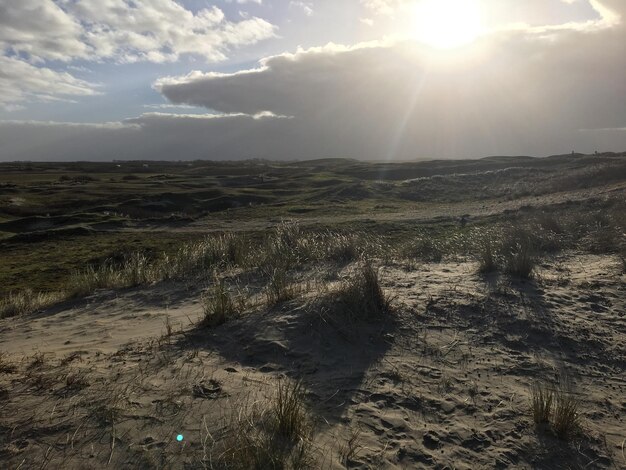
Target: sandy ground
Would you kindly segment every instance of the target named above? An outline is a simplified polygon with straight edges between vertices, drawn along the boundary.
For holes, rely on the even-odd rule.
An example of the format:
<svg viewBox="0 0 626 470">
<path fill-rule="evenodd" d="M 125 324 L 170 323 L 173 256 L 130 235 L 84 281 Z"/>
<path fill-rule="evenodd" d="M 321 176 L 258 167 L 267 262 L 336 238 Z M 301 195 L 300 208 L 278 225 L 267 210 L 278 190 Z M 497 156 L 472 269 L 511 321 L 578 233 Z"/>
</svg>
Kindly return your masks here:
<svg viewBox="0 0 626 470">
<path fill-rule="evenodd" d="M 309 284 L 309 293 L 274 308 L 254 307 L 244 316 L 212 330 L 198 329 L 201 285 L 163 284 L 135 290 L 99 292 L 81 301 L 63 305 L 29 318 L 0 320 L 0 460 L 5 468 L 208 468 L 212 458 L 211 443 L 234 412 L 272 394 L 280 377 L 302 379 L 315 423 L 313 452 L 317 468 L 428 468 L 451 469 L 509 468 L 626 468 L 624 450 L 626 406 L 626 282 L 617 258 L 569 253 L 545 260 L 534 281 L 513 281 L 503 276 L 481 277 L 475 263 L 464 260 L 407 266 L 399 262 L 385 262 L 380 271 L 385 290 L 394 296 L 394 313 L 382 321 L 357 321 L 345 324 L 327 316 L 321 282 Z M 562 384 L 580 400 L 581 432 L 567 443 L 532 424 L 528 387 L 536 380 Z M 352 266 L 328 267 L 298 274 L 332 284 L 350 273 Z M 166 317 L 173 329 L 167 335 Z M 345 452 L 352 437 L 352 453 Z"/>
<path fill-rule="evenodd" d="M 168 321 L 172 329 L 177 330 L 197 321 L 202 314 L 202 308 L 199 302 L 201 288 L 192 285 L 163 283 L 157 286 L 125 291 L 104 290 L 77 301 L 66 302 L 36 315 L 4 321 L 0 325 L 0 350 L 10 354 L 19 353 L 28 355 L 38 352 L 48 354 L 66 354 L 79 350 L 88 353 L 112 353 L 129 343 L 159 336 L 165 333 Z"/>
</svg>

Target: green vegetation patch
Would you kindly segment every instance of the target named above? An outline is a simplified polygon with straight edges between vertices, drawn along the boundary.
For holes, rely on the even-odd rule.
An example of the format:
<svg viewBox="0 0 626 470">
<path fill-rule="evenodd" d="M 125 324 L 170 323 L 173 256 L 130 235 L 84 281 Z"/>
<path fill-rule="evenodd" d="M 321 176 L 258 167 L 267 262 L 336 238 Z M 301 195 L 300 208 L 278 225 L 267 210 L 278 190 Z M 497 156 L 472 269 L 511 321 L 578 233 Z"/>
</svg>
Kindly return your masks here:
<svg viewBox="0 0 626 470">
<path fill-rule="evenodd" d="M 163 252 L 172 253 L 184 242 L 198 239 L 204 236 L 196 233 L 162 232 L 97 232 L 84 236 L 71 236 L 64 238 L 22 243 L 4 242 L 0 244 L 0 256 L 3 260 L 0 264 L 0 296 L 6 296 L 8 293 L 28 288 L 37 291 L 57 292 L 64 289 L 68 281 L 75 272 L 82 270 L 91 265 L 99 265 L 108 259 L 120 260 L 135 252 L 145 253 L 149 256 L 155 256 Z"/>
</svg>

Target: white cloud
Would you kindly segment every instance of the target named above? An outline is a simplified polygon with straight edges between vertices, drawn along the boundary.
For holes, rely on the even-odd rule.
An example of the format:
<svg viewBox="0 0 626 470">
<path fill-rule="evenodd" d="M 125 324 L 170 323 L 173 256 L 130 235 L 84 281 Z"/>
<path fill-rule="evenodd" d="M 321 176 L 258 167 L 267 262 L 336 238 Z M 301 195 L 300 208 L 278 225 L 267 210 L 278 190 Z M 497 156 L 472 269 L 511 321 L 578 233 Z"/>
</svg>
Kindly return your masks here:
<svg viewBox="0 0 626 470">
<path fill-rule="evenodd" d="M 529 25 L 523 17 L 512 20 L 508 19 L 493 29 L 500 30 L 525 30 L 532 33 L 540 34 L 564 30 L 593 30 L 609 28 L 619 25 L 622 19 L 619 11 L 624 9 L 623 0 L 561 0 L 561 2 L 571 5 L 578 2 L 587 2 L 600 18 L 583 21 L 574 21 L 557 24 Z M 396 15 L 405 13 L 414 7 L 416 0 L 360 0 L 363 7 L 375 15 L 392 17 Z M 485 9 L 489 10 L 489 1 L 496 2 L 503 2 L 503 0 L 485 0 Z M 511 12 L 523 12 L 524 8 L 517 7 L 511 8 Z M 538 10 L 536 6 L 528 5 L 531 10 Z M 509 0 L 513 4 L 518 0 Z"/>
<path fill-rule="evenodd" d="M 47 62 L 54 61 L 70 63 L 74 60 L 128 62 L 161 62 L 174 61 L 184 54 L 200 56 L 209 61 L 223 60 L 231 49 L 252 44 L 275 35 L 275 27 L 263 19 L 251 17 L 236 22 L 226 19 L 223 12 L 215 6 L 202 9 L 195 13 L 173 0 L 22 0 L 16 1 L 0 0 L 0 57 L 5 65 L 0 73 L 1 86 L 0 105 L 13 108 L 23 101 L 59 98 L 95 94 L 93 86 L 68 74 L 51 69 Z M 75 70 L 72 64 L 66 70 Z"/>
<path fill-rule="evenodd" d="M 615 0 L 608 1 L 606 0 L 601 1 L 597 0 L 588 0 L 596 12 L 598 12 L 601 18 L 601 22 L 602 26 L 607 28 L 619 25 L 622 21 L 622 17 L 619 13 L 618 5 L 616 1 L 614 7 L 606 6 Z M 622 3 L 621 9 L 624 10 L 624 6 Z"/>
<path fill-rule="evenodd" d="M 314 12 L 313 8 L 313 4 L 312 2 L 308 2 L 295 0 L 291 0 L 289 4 L 291 8 L 297 8 L 301 10 L 307 16 L 312 16 Z"/>
<path fill-rule="evenodd" d="M 226 19 L 223 12 L 215 6 L 205 8 L 195 13 L 173 0 L 21 0 L 17 2 L 1 2 L 0 7 L 0 48 L 26 55 L 33 61 L 52 59 L 66 61 L 77 59 L 101 60 L 108 59 L 123 62 L 144 61 L 159 62 L 176 60 L 181 54 L 192 54 L 202 56 L 210 61 L 223 60 L 225 52 L 232 48 L 254 43 L 273 36 L 275 32 L 274 26 L 262 19 L 255 17 L 236 22 Z"/>
<path fill-rule="evenodd" d="M 549 24 L 533 26 L 523 22 L 505 24 L 495 29 L 502 31 L 513 30 L 524 31 L 531 34 L 541 35 L 545 37 L 549 37 L 560 32 L 575 31 L 590 32 L 613 28 L 622 24 L 622 17 L 615 8 L 606 6 L 607 1 L 589 0 L 590 5 L 598 15 L 598 19 L 591 19 L 584 21 L 574 21 L 557 24 Z"/>
<path fill-rule="evenodd" d="M 195 109 L 196 107 L 188 105 L 180 105 L 168 103 L 163 103 L 159 104 L 147 104 L 143 105 L 144 108 L 153 109 Z"/>
<path fill-rule="evenodd" d="M 396 10 L 400 4 L 408 2 L 401 0 L 360 0 L 364 7 L 379 15 L 384 15 L 391 16 Z"/>
<path fill-rule="evenodd" d="M 124 62 L 144 61 L 159 62 L 177 60 L 180 55 L 189 54 L 200 55 L 210 61 L 217 61 L 225 58 L 225 52 L 231 48 L 254 43 L 273 36 L 275 32 L 274 26 L 264 20 L 254 17 L 235 22 L 226 19 L 223 12 L 215 6 L 205 8 L 194 14 L 173 0 L 81 0 L 77 2 L 66 1 L 66 7 L 69 14 L 78 19 L 85 25 L 85 38 L 92 47 L 96 58 L 110 58 Z"/>
<path fill-rule="evenodd" d="M 131 118 L 124 121 L 125 123 L 140 124 L 165 120 L 165 121 L 178 120 L 203 120 L 207 121 L 214 120 L 226 120 L 236 118 L 247 118 L 255 120 L 259 120 L 271 118 L 274 119 L 289 119 L 289 116 L 279 115 L 269 111 L 263 111 L 253 114 L 240 113 L 196 114 L 180 114 L 155 112 L 145 113 L 137 118 Z"/>
<path fill-rule="evenodd" d="M 136 129 L 140 127 L 139 125 L 132 125 L 132 123 L 116 122 L 94 123 L 63 122 L 53 121 L 21 120 L 4 120 L 0 122 L 0 128 L 4 129 L 21 127 L 22 128 L 30 127 L 35 128 L 42 128 L 59 129 L 63 128 L 80 130 L 89 129 L 116 130 L 132 128 Z"/>
<path fill-rule="evenodd" d="M 83 28 L 78 19 L 71 16 L 56 3 L 50 0 L 21 0 L 17 1 L 3 0 L 0 3 L 0 50 L 9 51 L 26 55 L 33 61 L 52 60 L 66 61 L 75 58 L 85 58 L 92 53 L 92 48 L 82 40 Z"/>
<path fill-rule="evenodd" d="M 72 97 L 88 96 L 97 94 L 97 85 L 78 79 L 67 73 L 59 72 L 47 68 L 37 67 L 24 61 L 9 57 L 0 56 L 0 107 L 10 110 L 19 109 L 19 103 L 29 101 L 41 101 L 68 100 Z"/>
</svg>

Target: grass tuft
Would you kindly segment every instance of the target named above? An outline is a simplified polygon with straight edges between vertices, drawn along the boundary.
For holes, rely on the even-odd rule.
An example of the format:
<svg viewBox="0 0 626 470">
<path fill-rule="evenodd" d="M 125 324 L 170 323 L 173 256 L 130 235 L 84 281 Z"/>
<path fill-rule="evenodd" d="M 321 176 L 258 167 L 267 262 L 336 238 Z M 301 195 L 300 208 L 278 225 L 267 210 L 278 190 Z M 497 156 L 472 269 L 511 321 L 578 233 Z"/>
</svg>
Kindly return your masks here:
<svg viewBox="0 0 626 470">
<path fill-rule="evenodd" d="M 503 250 L 505 270 L 508 274 L 524 279 L 529 279 L 533 277 L 535 266 L 537 261 L 534 248 L 531 237 L 523 231 L 517 230 L 510 234 L 508 238 L 504 240 L 502 251 Z"/>
<path fill-rule="evenodd" d="M 359 259 L 362 255 L 362 249 L 359 245 L 359 239 L 355 236 L 340 234 L 329 234 L 323 245 L 326 249 L 325 258 L 331 261 L 347 263 Z"/>
<path fill-rule="evenodd" d="M 555 395 L 555 402 L 552 420 L 552 426 L 555 433 L 558 437 L 564 440 L 568 440 L 580 430 L 579 409 L 580 403 L 575 397 L 563 390 L 559 390 Z"/>
<path fill-rule="evenodd" d="M 75 393 L 81 391 L 89 386 L 89 381 L 86 376 L 85 372 L 69 372 L 65 377 L 65 383 L 62 392 L 66 394 L 71 393 Z"/>
<path fill-rule="evenodd" d="M 155 264 L 150 261 L 147 256 L 141 253 L 134 253 L 121 263 L 117 264 L 109 260 L 99 266 L 95 267 L 91 266 L 81 272 L 76 273 L 71 281 L 71 287 L 70 291 L 73 297 L 83 296 L 102 288 L 122 288 L 133 287 L 154 282 L 161 279 Z"/>
<path fill-rule="evenodd" d="M 303 388 L 300 382 L 285 382 L 281 380 L 276 393 L 267 402 L 255 402 L 252 407 L 244 406 L 231 417 L 222 436 L 212 442 L 209 460 L 210 464 L 209 468 L 220 469 L 224 468 L 241 470 L 254 469 L 263 469 L 274 470 L 315 468 L 311 452 L 312 422 L 304 401 Z"/>
<path fill-rule="evenodd" d="M 270 308 L 279 304 L 295 298 L 299 294 L 301 290 L 299 286 L 295 284 L 289 279 L 287 271 L 284 267 L 276 267 L 269 271 L 269 280 L 265 288 L 265 293 L 267 305 Z"/>
<path fill-rule="evenodd" d="M 133 253 L 121 263 L 108 260 L 98 266 L 91 266 L 82 271 L 75 273 L 70 282 L 69 292 L 75 297 L 87 295 L 100 288 L 125 288 L 148 284 L 170 279 L 184 279 L 205 274 L 217 267 L 221 268 L 246 265 L 249 261 L 249 245 L 244 237 L 233 234 L 210 236 L 198 242 L 184 244 L 172 255 L 163 254 L 152 259 L 141 253 Z"/>
<path fill-rule="evenodd" d="M 204 316 L 201 322 L 202 326 L 212 328 L 223 324 L 238 314 L 236 303 L 227 288 L 223 279 L 216 279 L 214 284 L 210 292 L 202 297 L 202 303 Z"/>
<path fill-rule="evenodd" d="M 580 419 L 579 414 L 580 402 L 569 392 L 562 385 L 555 389 L 545 384 L 537 383 L 531 387 L 531 406 L 534 422 L 539 425 L 544 424 L 550 424 L 552 430 L 557 437 L 564 440 L 568 440 L 580 431 Z"/>
<path fill-rule="evenodd" d="M 292 222 L 282 222 L 275 227 L 273 231 L 269 233 L 265 241 L 264 247 L 262 264 L 267 267 L 273 267 L 280 266 L 285 270 L 297 264 L 310 261 L 315 246 L 314 237 L 306 235 L 298 223 Z"/>
<path fill-rule="evenodd" d="M 421 261 L 437 263 L 442 262 L 444 251 L 440 241 L 432 239 L 431 237 L 424 236 L 404 246 L 402 253 L 404 257 L 413 260 L 421 260 Z"/>
<path fill-rule="evenodd" d="M 380 281 L 378 269 L 374 268 L 369 262 L 365 262 L 350 278 L 343 282 L 336 294 L 337 309 L 342 313 L 352 320 L 377 318 L 391 311 L 391 298 L 383 291 Z"/>
<path fill-rule="evenodd" d="M 14 293 L 10 293 L 4 298 L 0 300 L 0 318 L 5 318 L 23 315 L 33 313 L 51 306 L 67 297 L 60 293 L 49 293 L 41 292 L 35 293 L 30 289 L 26 289 L 22 291 Z"/>
<path fill-rule="evenodd" d="M 494 251 L 491 243 L 487 240 L 482 247 L 479 257 L 479 272 L 483 274 L 491 273 L 497 271 L 498 268 Z"/>
<path fill-rule="evenodd" d="M 303 436 L 307 434 L 309 425 L 306 410 L 303 399 L 303 389 L 302 382 L 287 382 L 280 380 L 278 384 L 278 390 L 271 408 L 271 417 L 272 433 L 285 439 L 289 442 L 295 442 Z"/>
<path fill-rule="evenodd" d="M 535 383 L 531 388 L 531 405 L 534 424 L 542 424 L 549 423 L 552 412 L 554 399 L 554 392 L 546 385 L 539 383 Z"/>
</svg>

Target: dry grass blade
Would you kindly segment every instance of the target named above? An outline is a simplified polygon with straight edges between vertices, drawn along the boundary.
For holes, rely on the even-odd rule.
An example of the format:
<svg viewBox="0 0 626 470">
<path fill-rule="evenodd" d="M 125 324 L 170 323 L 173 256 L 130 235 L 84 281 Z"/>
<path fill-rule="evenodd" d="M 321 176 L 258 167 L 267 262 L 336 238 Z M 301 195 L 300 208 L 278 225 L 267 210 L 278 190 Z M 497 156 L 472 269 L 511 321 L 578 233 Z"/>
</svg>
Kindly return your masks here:
<svg viewBox="0 0 626 470">
<path fill-rule="evenodd" d="M 360 443 L 361 441 L 361 429 L 355 429 L 357 430 L 352 430 L 345 444 L 340 447 L 339 452 L 340 458 L 342 463 L 345 467 L 349 467 L 354 460 L 358 455 L 362 447 Z"/>
<path fill-rule="evenodd" d="M 325 258 L 332 261 L 344 262 L 348 262 L 356 260 L 360 258 L 362 254 L 362 249 L 359 245 L 359 239 L 355 236 L 339 234 L 331 234 L 329 233 L 326 240 L 322 240 L 322 244 L 325 248 Z"/>
</svg>

